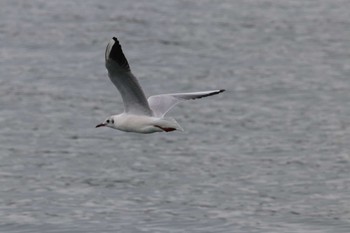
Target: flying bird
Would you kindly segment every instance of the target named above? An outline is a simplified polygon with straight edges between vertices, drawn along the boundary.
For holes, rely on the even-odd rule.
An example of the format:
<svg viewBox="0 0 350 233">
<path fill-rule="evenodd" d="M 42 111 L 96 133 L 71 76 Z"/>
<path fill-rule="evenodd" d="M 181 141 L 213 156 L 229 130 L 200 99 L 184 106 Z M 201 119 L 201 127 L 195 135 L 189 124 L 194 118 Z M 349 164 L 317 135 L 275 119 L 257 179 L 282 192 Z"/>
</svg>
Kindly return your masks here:
<svg viewBox="0 0 350 233">
<path fill-rule="evenodd" d="M 174 118 L 166 117 L 165 116 L 168 111 L 177 104 L 186 100 L 190 100 L 197 99 L 218 94 L 225 91 L 224 89 L 186 93 L 180 93 L 153 95 L 146 99 L 145 95 L 137 79 L 132 73 L 128 62 L 123 52 L 120 44 L 117 38 L 113 37 L 109 42 L 106 48 L 105 55 L 105 64 L 108 71 L 109 78 L 119 91 L 122 97 L 124 106 L 124 112 L 120 114 L 110 116 L 102 123 L 97 125 L 96 128 L 105 126 L 127 132 L 145 133 L 143 134 L 158 132 L 169 132 L 177 130 L 184 131 Z"/>
</svg>

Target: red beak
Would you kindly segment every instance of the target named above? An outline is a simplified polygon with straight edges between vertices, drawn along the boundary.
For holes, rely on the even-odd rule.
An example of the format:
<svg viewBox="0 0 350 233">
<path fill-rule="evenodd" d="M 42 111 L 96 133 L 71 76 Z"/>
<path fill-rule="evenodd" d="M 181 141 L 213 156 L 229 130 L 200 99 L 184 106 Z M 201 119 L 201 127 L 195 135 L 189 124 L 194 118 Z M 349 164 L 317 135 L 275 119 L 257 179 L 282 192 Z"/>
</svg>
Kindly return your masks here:
<svg viewBox="0 0 350 233">
<path fill-rule="evenodd" d="M 106 124 L 102 123 L 97 125 L 96 124 L 96 128 L 104 126 L 106 126 Z"/>
</svg>

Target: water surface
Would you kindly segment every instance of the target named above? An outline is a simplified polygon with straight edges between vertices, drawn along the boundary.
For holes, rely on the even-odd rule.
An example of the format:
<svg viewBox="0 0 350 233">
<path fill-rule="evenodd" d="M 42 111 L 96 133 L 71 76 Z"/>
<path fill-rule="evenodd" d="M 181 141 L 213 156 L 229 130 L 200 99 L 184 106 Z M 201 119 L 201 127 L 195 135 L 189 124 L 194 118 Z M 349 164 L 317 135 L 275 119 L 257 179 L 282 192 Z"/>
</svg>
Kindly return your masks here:
<svg viewBox="0 0 350 233">
<path fill-rule="evenodd" d="M 0 84 L 0 231 L 13 233 L 148 232 L 192 233 L 201 232 L 279 232 L 323 232 L 350 232 L 349 128 L 350 122 L 350 30 L 350 2 L 345 0 L 229 1 L 97 1 L 47 1 L 41 0 L 23 1 L 2 0 L 0 4 Z M 108 116 L 123 111 L 120 95 L 108 79 L 104 63 L 104 49 L 109 39 L 114 36 L 119 38 L 134 74 L 138 77 L 147 95 L 224 88 L 228 92 L 203 100 L 188 102 L 176 107 L 170 114 L 177 119 L 186 131 L 166 134 L 140 135 L 93 127 Z"/>
</svg>

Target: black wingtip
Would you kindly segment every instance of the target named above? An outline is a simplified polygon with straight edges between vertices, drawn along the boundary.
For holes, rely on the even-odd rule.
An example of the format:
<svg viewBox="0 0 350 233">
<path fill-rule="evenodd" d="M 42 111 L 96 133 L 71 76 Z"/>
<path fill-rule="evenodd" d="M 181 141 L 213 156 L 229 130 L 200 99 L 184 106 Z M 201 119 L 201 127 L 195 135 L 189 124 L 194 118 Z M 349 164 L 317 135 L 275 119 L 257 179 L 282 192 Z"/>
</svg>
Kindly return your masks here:
<svg viewBox="0 0 350 233">
<path fill-rule="evenodd" d="M 210 95 L 215 95 L 223 92 L 227 90 L 224 89 L 220 89 L 214 92 L 209 94 Z"/>
<path fill-rule="evenodd" d="M 225 91 L 225 89 L 218 89 L 220 90 L 213 91 L 207 94 L 195 97 L 196 98 L 191 98 L 193 99 L 197 99 L 210 96 L 215 95 L 216 95 Z"/>
<path fill-rule="evenodd" d="M 118 63 L 118 65 L 127 71 L 130 71 L 130 67 L 126 58 L 123 52 L 120 44 L 118 39 L 115 37 L 113 37 L 114 43 L 112 47 L 109 52 L 108 54 L 107 52 L 107 48 L 108 50 L 109 46 L 107 46 L 106 51 L 106 60 L 109 59 L 111 59 Z"/>
</svg>

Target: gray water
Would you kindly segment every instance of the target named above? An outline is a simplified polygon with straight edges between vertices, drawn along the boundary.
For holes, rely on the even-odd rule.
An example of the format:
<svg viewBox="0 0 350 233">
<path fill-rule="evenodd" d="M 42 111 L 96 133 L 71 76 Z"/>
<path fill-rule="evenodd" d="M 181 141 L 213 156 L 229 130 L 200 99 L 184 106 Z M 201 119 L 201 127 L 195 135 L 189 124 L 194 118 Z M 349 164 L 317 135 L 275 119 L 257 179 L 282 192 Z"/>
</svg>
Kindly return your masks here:
<svg viewBox="0 0 350 233">
<path fill-rule="evenodd" d="M 89 1 L 1 0 L 0 8 L 0 232 L 27 233 L 158 232 L 181 233 L 218 232 L 281 233 L 350 232 L 350 0 L 315 0 L 161 1 Z M 224 88 L 228 89 L 225 93 L 201 100 L 183 103 L 170 112 L 186 131 L 141 135 L 93 127 L 109 116 L 123 111 L 121 97 L 109 80 L 104 65 L 104 52 L 106 44 L 114 35 L 119 38 L 134 74 L 138 77 L 147 95 Z"/>
</svg>

